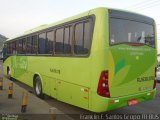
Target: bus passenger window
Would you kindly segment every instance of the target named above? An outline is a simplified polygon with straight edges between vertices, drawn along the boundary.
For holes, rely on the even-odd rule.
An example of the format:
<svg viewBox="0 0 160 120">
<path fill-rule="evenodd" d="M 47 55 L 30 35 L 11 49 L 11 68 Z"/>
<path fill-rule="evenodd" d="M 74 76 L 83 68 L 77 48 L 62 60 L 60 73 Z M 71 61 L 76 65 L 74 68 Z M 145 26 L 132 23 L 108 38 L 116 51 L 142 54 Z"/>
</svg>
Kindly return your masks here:
<svg viewBox="0 0 160 120">
<path fill-rule="evenodd" d="M 90 49 L 91 43 L 91 33 L 92 29 L 91 26 L 91 22 L 89 21 L 85 21 L 87 22 L 77 24 L 75 27 L 75 38 L 74 53 L 77 54 L 88 54 Z"/>
<path fill-rule="evenodd" d="M 27 54 L 31 54 L 31 47 L 32 49 L 31 44 L 31 38 L 29 37 L 27 37 L 26 46 L 26 52 Z"/>
<path fill-rule="evenodd" d="M 37 39 L 37 35 L 33 36 L 32 37 L 32 54 L 37 54 L 38 45 L 37 41 L 38 43 Z"/>
<path fill-rule="evenodd" d="M 12 54 L 16 54 L 16 43 L 14 42 L 10 43 L 12 44 Z"/>
<path fill-rule="evenodd" d="M 12 52 L 11 43 L 9 43 L 11 42 L 7 43 L 7 54 L 11 54 Z"/>
<path fill-rule="evenodd" d="M 85 22 L 84 26 L 85 24 L 84 29 L 84 54 L 88 54 L 91 46 L 91 34 L 92 28 L 91 27 L 91 23 L 92 22 L 89 21 Z"/>
<path fill-rule="evenodd" d="M 66 27 L 65 29 L 64 42 L 64 54 L 71 54 L 71 48 L 72 41 L 71 37 L 72 39 L 72 34 L 71 27 Z"/>
<path fill-rule="evenodd" d="M 63 28 L 60 29 L 56 30 L 56 38 L 55 51 L 56 54 L 62 54 L 63 52 L 63 38 L 64 34 L 63 36 L 64 30 Z"/>
<path fill-rule="evenodd" d="M 43 33 L 39 35 L 38 49 L 38 53 L 41 54 L 45 54 L 46 52 L 46 33 Z"/>
<path fill-rule="evenodd" d="M 25 54 L 26 52 L 26 39 L 24 39 L 26 38 L 22 39 L 23 43 L 23 51 L 22 49 L 23 52 L 21 53 Z"/>
<path fill-rule="evenodd" d="M 52 32 L 48 32 L 47 35 L 47 39 L 46 50 L 46 54 L 53 54 L 53 52 L 54 48 L 53 50 L 54 42 L 54 31 L 50 31 Z"/>
<path fill-rule="evenodd" d="M 19 53 L 19 40 L 16 40 L 16 54 Z"/>
<path fill-rule="evenodd" d="M 75 39 L 74 52 L 76 54 L 83 54 L 84 50 L 83 52 L 84 48 L 84 34 L 83 30 L 84 24 L 82 23 L 80 23 L 76 25 L 75 28 Z"/>
<path fill-rule="evenodd" d="M 19 46 L 18 54 L 23 54 L 23 42 L 21 38 L 19 41 L 18 47 Z"/>
</svg>

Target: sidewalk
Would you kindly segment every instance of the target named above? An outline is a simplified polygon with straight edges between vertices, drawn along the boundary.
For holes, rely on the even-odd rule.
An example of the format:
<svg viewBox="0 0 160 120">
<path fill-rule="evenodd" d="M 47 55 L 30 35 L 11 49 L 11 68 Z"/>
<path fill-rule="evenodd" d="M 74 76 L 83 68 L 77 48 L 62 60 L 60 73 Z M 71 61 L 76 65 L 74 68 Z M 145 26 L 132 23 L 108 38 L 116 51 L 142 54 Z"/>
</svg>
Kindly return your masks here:
<svg viewBox="0 0 160 120">
<path fill-rule="evenodd" d="M 3 89 L 4 90 L 0 91 L 0 112 L 2 116 L 0 118 L 6 116 L 7 114 L 11 115 L 15 115 L 22 116 L 21 120 L 23 120 L 24 117 L 25 119 L 26 120 L 53 120 L 52 117 L 52 116 L 49 111 L 50 109 L 51 108 L 56 109 L 54 112 L 57 115 L 53 115 L 54 117 L 56 116 L 56 120 L 67 120 L 71 119 L 66 115 L 62 113 L 62 112 L 58 110 L 52 106 L 48 105 L 46 102 L 39 98 L 34 95 L 35 94 L 29 93 L 28 104 L 26 113 L 21 114 L 21 109 L 22 97 L 23 91 L 27 91 L 26 90 L 22 88 L 18 85 L 13 82 L 13 86 L 14 94 L 13 92 L 13 97 L 12 99 L 8 99 L 8 89 L 9 83 L 10 83 L 13 81 L 11 81 L 4 77 L 3 80 Z"/>
<path fill-rule="evenodd" d="M 27 91 L 26 90 L 20 87 L 14 83 L 13 88 L 14 90 L 13 97 L 12 99 L 8 99 L 8 89 L 9 83 L 13 82 L 8 80 L 9 79 L 4 78 L 3 83 L 3 91 L 0 91 L 0 108 L 4 108 L 2 109 L 0 109 L 0 113 L 4 113 L 2 112 L 8 113 L 6 114 L 13 113 L 20 114 L 21 112 L 21 107 L 22 97 L 23 91 Z M 49 114 L 49 109 L 52 107 L 50 106 L 42 100 L 38 98 L 32 94 L 29 93 L 29 97 L 28 101 L 27 112 L 25 113 L 30 114 Z"/>
</svg>

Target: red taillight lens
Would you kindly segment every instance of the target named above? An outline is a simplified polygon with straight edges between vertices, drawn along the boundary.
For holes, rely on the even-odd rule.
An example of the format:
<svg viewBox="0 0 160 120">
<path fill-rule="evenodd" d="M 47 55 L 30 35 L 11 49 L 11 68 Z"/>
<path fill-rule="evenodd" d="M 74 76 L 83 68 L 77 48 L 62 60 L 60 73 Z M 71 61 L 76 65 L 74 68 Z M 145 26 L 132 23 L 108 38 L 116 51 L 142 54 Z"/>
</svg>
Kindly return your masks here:
<svg viewBox="0 0 160 120">
<path fill-rule="evenodd" d="M 156 76 L 157 68 L 155 68 L 155 78 L 153 88 L 154 90 L 156 87 L 157 79 L 156 81 L 157 75 Z"/>
<path fill-rule="evenodd" d="M 97 92 L 100 96 L 106 97 L 110 97 L 110 94 L 108 80 L 109 76 L 108 71 L 102 71 L 99 82 Z"/>
</svg>

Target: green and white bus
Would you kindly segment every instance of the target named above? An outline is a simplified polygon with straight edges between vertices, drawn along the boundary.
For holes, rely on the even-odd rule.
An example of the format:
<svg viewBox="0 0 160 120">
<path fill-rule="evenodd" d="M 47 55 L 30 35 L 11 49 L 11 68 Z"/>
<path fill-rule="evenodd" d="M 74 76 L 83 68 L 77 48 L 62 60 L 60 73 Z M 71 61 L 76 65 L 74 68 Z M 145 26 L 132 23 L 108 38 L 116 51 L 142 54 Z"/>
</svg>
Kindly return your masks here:
<svg viewBox="0 0 160 120">
<path fill-rule="evenodd" d="M 97 8 L 56 23 L 44 25 L 26 32 L 24 34 L 6 41 L 7 51 L 7 56 L 4 62 L 4 72 L 14 78 L 34 88 L 35 94 L 39 97 L 43 97 L 44 94 L 48 95 L 58 100 L 95 112 L 102 112 L 119 108 L 124 106 L 128 106 L 154 99 L 156 92 L 155 69 L 157 65 L 157 55 L 155 22 L 152 18 L 145 16 L 129 12 L 114 9 L 102 8 Z"/>
</svg>

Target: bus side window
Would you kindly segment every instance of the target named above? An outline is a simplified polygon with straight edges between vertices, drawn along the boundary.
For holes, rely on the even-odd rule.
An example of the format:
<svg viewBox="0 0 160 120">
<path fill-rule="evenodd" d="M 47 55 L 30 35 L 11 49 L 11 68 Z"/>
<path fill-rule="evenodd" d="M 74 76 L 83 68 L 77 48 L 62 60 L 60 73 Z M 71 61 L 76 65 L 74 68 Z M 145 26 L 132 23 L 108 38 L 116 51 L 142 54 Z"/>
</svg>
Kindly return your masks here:
<svg viewBox="0 0 160 120">
<path fill-rule="evenodd" d="M 49 31 L 51 32 L 47 32 L 47 39 L 46 50 L 46 54 L 53 54 L 54 52 L 53 53 L 54 49 L 54 43 L 55 45 L 54 38 L 54 31 Z"/>
<path fill-rule="evenodd" d="M 56 54 L 62 54 L 63 53 L 63 49 L 64 43 L 63 45 L 64 32 L 64 28 L 59 28 L 61 29 L 57 29 L 56 32 L 56 38 L 55 51 Z"/>
<path fill-rule="evenodd" d="M 65 27 L 64 38 L 64 54 L 71 54 L 71 50 L 72 40 L 72 29 L 69 25 L 68 27 Z"/>
<path fill-rule="evenodd" d="M 12 53 L 11 50 L 11 43 L 9 43 L 11 42 L 7 43 L 7 54 L 11 54 Z"/>
<path fill-rule="evenodd" d="M 14 54 L 18 54 L 19 52 L 19 40 L 14 41 L 16 42 L 16 53 Z"/>
<path fill-rule="evenodd" d="M 75 36 L 74 38 L 75 42 L 74 49 L 74 53 L 77 54 L 82 55 L 80 54 L 84 55 L 88 54 L 90 49 L 91 43 L 91 30 L 92 32 L 91 27 L 91 22 L 89 21 L 84 21 L 86 22 L 76 24 L 75 29 Z"/>
<path fill-rule="evenodd" d="M 46 54 L 46 40 L 47 42 L 46 37 L 46 33 L 41 33 L 43 34 L 39 34 L 38 45 L 38 54 Z"/>
<path fill-rule="evenodd" d="M 84 34 L 83 29 L 84 26 L 83 23 L 78 23 L 77 25 L 76 23 L 75 30 L 75 39 L 74 52 L 76 54 L 83 54 L 83 47 L 84 41 L 83 43 L 84 38 Z"/>
<path fill-rule="evenodd" d="M 9 44 L 10 50 L 10 54 L 13 54 L 12 43 Z"/>
<path fill-rule="evenodd" d="M 32 37 L 32 49 L 31 47 L 32 51 L 32 54 L 37 54 L 38 45 L 37 36 L 37 35 L 33 36 Z"/>
<path fill-rule="evenodd" d="M 22 39 L 23 43 L 22 47 L 23 46 L 22 50 L 23 52 L 21 53 L 25 54 L 26 52 L 26 39 L 24 39 L 26 38 Z"/>
<path fill-rule="evenodd" d="M 12 54 L 16 54 L 16 43 L 14 42 L 10 43 L 12 44 Z"/>
<path fill-rule="evenodd" d="M 27 37 L 26 44 L 26 52 L 27 54 L 31 54 L 31 38 L 29 37 Z"/>
<path fill-rule="evenodd" d="M 18 54 L 23 54 L 23 43 L 22 39 L 20 39 L 18 44 L 19 48 Z"/>
<path fill-rule="evenodd" d="M 84 54 L 88 54 L 91 46 L 91 42 L 92 36 L 91 38 L 92 31 L 91 33 L 92 29 L 92 25 L 91 21 L 86 21 L 84 24 Z"/>
</svg>

